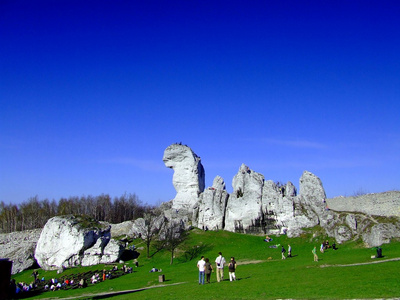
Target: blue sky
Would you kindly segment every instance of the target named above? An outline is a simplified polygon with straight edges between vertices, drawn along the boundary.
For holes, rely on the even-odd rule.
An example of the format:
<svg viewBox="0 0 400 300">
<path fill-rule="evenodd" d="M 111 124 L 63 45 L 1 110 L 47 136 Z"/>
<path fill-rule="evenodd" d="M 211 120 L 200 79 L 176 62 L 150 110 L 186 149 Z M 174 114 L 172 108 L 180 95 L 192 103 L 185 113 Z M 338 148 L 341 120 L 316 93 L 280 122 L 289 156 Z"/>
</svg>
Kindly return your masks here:
<svg viewBox="0 0 400 300">
<path fill-rule="evenodd" d="M 358 191 L 376 193 L 400 188 L 400 1 L 90 1 L 36 1 L 2 0 L 0 6 L 0 202 L 20 203 L 34 196 L 58 200 L 62 197 L 108 194 L 113 197 L 135 192 L 143 202 L 153 204 L 176 197 L 172 182 L 173 171 L 164 166 L 162 159 L 165 148 L 176 142 L 187 144 L 201 157 L 206 174 L 206 186 L 210 186 L 216 174 L 224 177 L 230 193 L 232 179 L 242 163 L 271 180 L 294 183 L 297 188 L 303 171 L 308 170 L 321 178 L 328 197 L 353 194 Z"/>
</svg>

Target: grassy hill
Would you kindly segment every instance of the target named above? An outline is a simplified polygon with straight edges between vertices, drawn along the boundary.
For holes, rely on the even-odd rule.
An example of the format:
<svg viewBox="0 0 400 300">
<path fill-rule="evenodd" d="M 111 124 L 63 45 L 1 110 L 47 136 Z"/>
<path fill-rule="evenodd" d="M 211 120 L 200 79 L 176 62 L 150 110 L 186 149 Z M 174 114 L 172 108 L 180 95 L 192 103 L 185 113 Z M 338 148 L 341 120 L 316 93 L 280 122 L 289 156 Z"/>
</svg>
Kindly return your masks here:
<svg viewBox="0 0 400 300">
<path fill-rule="evenodd" d="M 264 299 L 288 298 L 303 299 L 391 298 L 400 296 L 399 272 L 400 262 L 400 243 L 396 241 L 382 246 L 384 258 L 370 259 L 377 252 L 373 249 L 363 248 L 361 244 L 355 242 L 338 245 L 338 250 L 329 249 L 323 253 L 318 252 L 319 262 L 313 262 L 312 248 L 319 245 L 327 237 L 318 235 L 317 228 L 298 238 L 290 239 L 285 236 L 272 236 L 273 241 L 269 243 L 263 241 L 264 237 L 240 234 L 221 231 L 216 232 L 210 231 L 205 232 L 197 229 L 191 231 L 188 239 L 176 254 L 173 265 L 170 265 L 170 253 L 165 251 L 156 252 L 151 259 L 145 258 L 146 249 L 143 242 L 137 240 L 135 245 L 140 249 L 139 267 L 135 268 L 132 260 L 125 263 L 133 268 L 133 273 L 95 284 L 83 289 L 62 290 L 53 292 L 44 292 L 29 299 L 52 298 L 63 298 L 100 299 L 104 298 L 121 299 Z M 236 274 L 238 281 L 229 283 L 228 271 L 225 267 L 225 280 L 217 284 L 215 272 L 211 277 L 211 284 L 199 285 L 196 264 L 202 254 L 214 262 L 220 250 L 228 261 L 233 255 L 238 263 Z M 109 264 L 89 267 L 68 269 L 61 274 L 51 271 L 46 272 L 39 270 L 40 277 L 44 276 L 48 279 L 67 275 L 112 268 Z M 280 248 L 269 248 L 277 243 L 286 246 L 291 243 L 293 257 L 282 260 Z M 32 282 L 31 270 L 13 276 L 17 281 Z M 153 266 L 163 270 L 159 273 L 150 273 L 149 271 Z M 157 277 L 163 273 L 166 281 L 160 284 Z M 139 291 L 126 293 L 115 293 L 135 289 Z"/>
</svg>

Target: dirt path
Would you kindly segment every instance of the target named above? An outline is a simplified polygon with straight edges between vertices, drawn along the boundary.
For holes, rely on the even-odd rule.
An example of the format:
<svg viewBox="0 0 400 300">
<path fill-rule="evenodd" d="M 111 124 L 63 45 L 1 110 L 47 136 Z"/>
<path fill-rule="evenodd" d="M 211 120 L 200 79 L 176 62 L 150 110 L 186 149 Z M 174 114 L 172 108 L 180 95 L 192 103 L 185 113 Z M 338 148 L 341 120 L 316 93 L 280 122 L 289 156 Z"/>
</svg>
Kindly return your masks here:
<svg viewBox="0 0 400 300">
<path fill-rule="evenodd" d="M 375 264 L 388 262 L 395 261 L 399 261 L 400 259 L 400 258 L 391 258 L 393 259 L 380 260 L 368 262 L 362 263 L 346 264 L 328 265 L 323 265 L 319 266 L 322 268 L 327 267 L 344 267 L 355 266 L 364 265 Z"/>
<path fill-rule="evenodd" d="M 105 299 L 114 296 L 128 294 L 145 290 L 155 288 L 165 287 L 182 284 L 187 283 L 185 282 L 181 282 L 177 283 L 167 284 L 158 285 L 147 287 L 129 290 L 119 291 L 109 292 L 97 293 L 93 293 L 83 294 L 79 296 L 76 296 L 64 298 L 57 297 L 43 298 L 43 300 L 51 300 L 58 299 L 62 300 L 81 299 L 85 299 L 89 298 L 94 299 Z"/>
</svg>

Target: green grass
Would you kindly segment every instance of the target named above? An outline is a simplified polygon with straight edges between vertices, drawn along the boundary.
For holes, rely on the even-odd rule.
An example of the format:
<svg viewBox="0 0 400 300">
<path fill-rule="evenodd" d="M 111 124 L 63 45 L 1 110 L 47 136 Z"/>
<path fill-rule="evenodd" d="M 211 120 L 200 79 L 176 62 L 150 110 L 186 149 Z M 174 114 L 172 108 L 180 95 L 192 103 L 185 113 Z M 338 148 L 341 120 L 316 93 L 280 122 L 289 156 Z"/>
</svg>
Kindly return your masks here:
<svg viewBox="0 0 400 300">
<path fill-rule="evenodd" d="M 394 242 L 382 246 L 384 259 L 371 259 L 371 255 L 376 255 L 374 249 L 366 249 L 356 242 L 339 245 L 337 252 L 330 249 L 324 253 L 318 253 L 320 261 L 314 263 L 311 251 L 314 246 L 318 246 L 326 237 L 312 237 L 312 232 L 299 238 L 289 239 L 285 236 L 274 237 L 271 243 L 264 242 L 263 237 L 233 233 L 222 231 L 217 232 L 194 229 L 185 244 L 177 254 L 173 265 L 169 265 L 171 254 L 162 250 L 149 259 L 145 258 L 146 249 L 140 250 L 139 268 L 133 268 L 134 273 L 93 285 L 86 288 L 66 291 L 46 292 L 30 299 L 50 298 L 83 297 L 80 299 L 94 299 L 96 294 L 102 293 L 156 287 L 127 294 L 114 295 L 111 299 L 198 299 L 202 298 L 229 299 L 273 299 L 282 298 L 305 299 L 391 298 L 400 296 L 400 286 L 398 276 L 400 261 L 391 261 L 375 264 L 368 264 L 353 266 L 334 266 L 361 263 L 367 263 L 400 257 L 400 242 Z M 212 284 L 198 286 L 198 271 L 195 264 L 202 254 L 213 262 L 220 250 L 228 261 L 233 255 L 238 263 L 236 274 L 238 280 L 230 283 L 227 269 L 225 269 L 225 281 L 217 284 L 214 272 L 211 277 Z M 292 246 L 292 258 L 281 260 L 280 247 L 273 249 L 268 247 L 274 244 L 283 244 L 286 249 L 289 242 Z M 66 270 L 62 275 L 106 268 L 110 270 L 111 266 L 100 265 Z M 12 276 L 18 281 L 32 282 L 31 270 Z M 40 271 L 40 278 L 43 274 L 46 278 L 59 277 L 55 271 L 50 272 Z M 153 266 L 163 269 L 163 273 L 148 273 Z M 157 277 L 164 273 L 166 281 L 160 284 Z M 187 249 L 194 258 L 190 261 L 190 255 L 184 253 Z M 132 260 L 127 265 L 133 266 Z"/>
</svg>

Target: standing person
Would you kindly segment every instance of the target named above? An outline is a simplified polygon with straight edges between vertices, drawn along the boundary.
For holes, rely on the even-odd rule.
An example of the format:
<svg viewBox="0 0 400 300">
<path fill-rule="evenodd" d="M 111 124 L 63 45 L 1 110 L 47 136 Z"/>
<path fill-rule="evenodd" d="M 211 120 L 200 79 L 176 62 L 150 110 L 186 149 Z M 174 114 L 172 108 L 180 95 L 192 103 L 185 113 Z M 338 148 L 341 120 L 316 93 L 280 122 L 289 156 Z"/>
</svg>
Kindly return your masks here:
<svg viewBox="0 0 400 300">
<path fill-rule="evenodd" d="M 236 280 L 235 272 L 236 268 L 236 260 L 235 262 L 234 257 L 231 257 L 231 259 L 228 265 L 229 273 L 230 282 L 231 281 Z"/>
<path fill-rule="evenodd" d="M 206 282 L 209 283 L 210 283 L 210 279 L 213 268 L 211 262 L 210 264 L 209 258 L 206 258 L 205 261 L 205 266 Z"/>
<path fill-rule="evenodd" d="M 281 251 L 282 255 L 282 259 L 286 259 L 285 254 L 286 251 L 283 245 L 282 246 Z"/>
<path fill-rule="evenodd" d="M 315 245 L 312 251 L 312 252 L 314 256 L 314 261 L 318 261 L 318 257 L 316 253 L 317 253 L 317 252 Z"/>
<path fill-rule="evenodd" d="M 217 280 L 218 282 L 223 281 L 224 273 L 224 265 L 226 262 L 224 257 L 223 257 L 221 252 L 219 252 L 219 256 L 216 258 L 215 263 L 216 261 Z"/>
<path fill-rule="evenodd" d="M 291 253 L 292 251 L 291 245 L 289 243 L 288 248 L 288 256 L 286 257 L 292 257 Z"/>
<path fill-rule="evenodd" d="M 206 263 L 204 259 L 204 256 L 201 256 L 201 259 L 198 261 L 197 266 L 199 270 L 199 284 L 200 284 L 204 285 L 205 271 L 205 265 Z"/>
<path fill-rule="evenodd" d="M 325 246 L 323 242 L 320 246 L 320 252 L 323 253 L 324 253 L 324 250 Z"/>
</svg>

